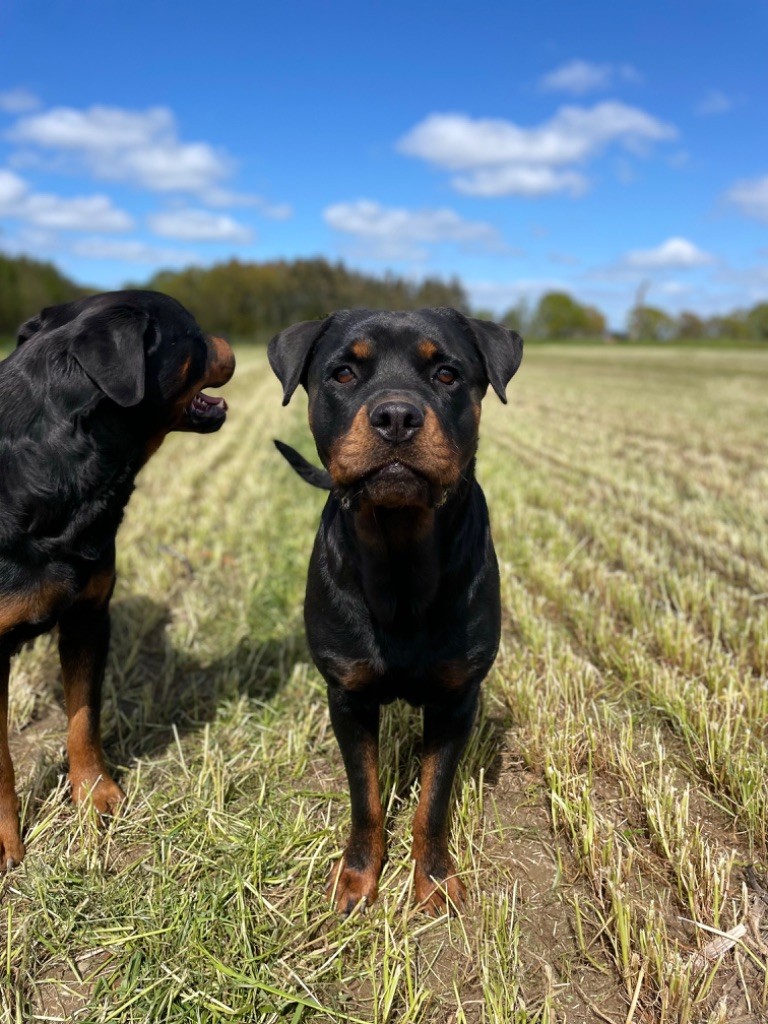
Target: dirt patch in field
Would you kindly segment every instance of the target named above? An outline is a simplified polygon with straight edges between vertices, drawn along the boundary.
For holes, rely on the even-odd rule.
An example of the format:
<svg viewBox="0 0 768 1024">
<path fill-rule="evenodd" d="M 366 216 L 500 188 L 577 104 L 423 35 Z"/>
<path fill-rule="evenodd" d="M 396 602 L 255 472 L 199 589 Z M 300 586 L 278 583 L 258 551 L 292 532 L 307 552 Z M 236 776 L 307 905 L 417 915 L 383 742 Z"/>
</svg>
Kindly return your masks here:
<svg viewBox="0 0 768 1024">
<path fill-rule="evenodd" d="M 626 1016 L 627 1001 L 610 972 L 604 973 L 589 964 L 580 950 L 575 931 L 573 900 L 580 894 L 586 896 L 589 892 L 579 879 L 576 866 L 567 848 L 555 841 L 544 788 L 535 773 L 527 769 L 513 753 L 505 752 L 502 759 L 501 773 L 485 816 L 497 826 L 488 828 L 483 850 L 491 879 L 516 883 L 519 891 L 518 918 L 520 934 L 521 985 L 526 1006 L 537 1006 L 550 998 L 569 1022 L 594 1022 L 594 1004 L 617 1020 Z"/>
<path fill-rule="evenodd" d="M 41 971 L 42 978 L 37 982 L 32 1005 L 36 1013 L 47 1020 L 77 1021 L 94 1010 L 93 997 L 100 976 L 109 960 L 109 955 L 103 951 L 97 951 L 92 954 L 79 957 L 76 962 L 66 965 L 57 965 Z"/>
</svg>

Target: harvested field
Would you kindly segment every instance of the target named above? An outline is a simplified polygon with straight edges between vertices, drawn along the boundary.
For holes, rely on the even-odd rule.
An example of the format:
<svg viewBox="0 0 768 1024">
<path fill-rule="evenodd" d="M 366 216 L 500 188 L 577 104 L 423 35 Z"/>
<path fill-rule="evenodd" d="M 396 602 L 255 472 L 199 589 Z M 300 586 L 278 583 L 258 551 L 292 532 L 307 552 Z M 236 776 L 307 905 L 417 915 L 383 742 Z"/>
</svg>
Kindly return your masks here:
<svg viewBox="0 0 768 1024">
<path fill-rule="evenodd" d="M 159 1022 L 360 1022 L 404 1024 L 762 1021 L 768 1013 L 768 523 L 768 353 L 732 350 L 531 346 L 504 408 L 490 394 L 483 413 L 479 477 L 488 497 L 501 567 L 505 623 L 501 654 L 485 686 L 483 710 L 457 781 L 453 849 L 472 898 L 464 918 L 428 920 L 410 908 L 410 824 L 418 793 L 419 715 L 396 705 L 383 714 L 382 781 L 390 850 L 376 906 L 343 922 L 330 912 L 324 891 L 328 867 L 344 841 L 349 809 L 341 761 L 329 724 L 324 689 L 303 640 L 301 606 L 307 559 L 324 497 L 295 477 L 270 444 L 274 435 L 312 453 L 302 396 L 285 411 L 262 350 L 240 349 L 228 425 L 216 436 L 173 435 L 141 476 L 121 533 L 104 721 L 107 754 L 130 798 L 125 814 L 104 826 L 66 800 L 63 715 L 54 638 L 44 638 L 17 658 L 11 684 L 11 736 L 28 853 L 25 863 L 0 881 L 0 1018 L 10 1021 Z M 736 942 L 718 955 L 718 938 L 741 924 Z"/>
</svg>

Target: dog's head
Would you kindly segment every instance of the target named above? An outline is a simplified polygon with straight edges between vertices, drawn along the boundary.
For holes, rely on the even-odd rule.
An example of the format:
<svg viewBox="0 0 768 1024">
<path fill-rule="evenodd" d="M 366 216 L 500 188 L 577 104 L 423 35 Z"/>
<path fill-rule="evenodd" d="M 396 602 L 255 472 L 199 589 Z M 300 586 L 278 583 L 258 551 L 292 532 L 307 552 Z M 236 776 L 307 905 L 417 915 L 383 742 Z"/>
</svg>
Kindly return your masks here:
<svg viewBox="0 0 768 1024">
<path fill-rule="evenodd" d="M 514 332 L 492 322 L 473 319 L 451 309 L 424 309 L 413 312 L 355 310 L 338 312 L 321 321 L 306 322 L 289 327 L 271 340 L 268 351 L 271 366 L 283 385 L 285 405 L 301 382 L 308 391 L 310 424 L 320 456 L 338 490 L 383 507 L 434 506 L 457 486 L 474 458 L 477 445 L 481 403 L 489 384 L 505 402 L 505 387 L 518 368 L 522 357 L 522 339 Z"/>
<path fill-rule="evenodd" d="M 20 327 L 16 345 L 35 343 L 44 337 L 58 351 L 67 352 L 100 395 L 123 408 L 137 408 L 153 431 L 187 430 L 206 433 L 218 430 L 226 418 L 227 406 L 223 398 L 203 394 L 203 388 L 224 386 L 233 375 L 235 363 L 231 347 L 225 340 L 204 334 L 191 314 L 176 300 L 157 292 L 127 290 L 100 294 L 45 309 Z"/>
</svg>

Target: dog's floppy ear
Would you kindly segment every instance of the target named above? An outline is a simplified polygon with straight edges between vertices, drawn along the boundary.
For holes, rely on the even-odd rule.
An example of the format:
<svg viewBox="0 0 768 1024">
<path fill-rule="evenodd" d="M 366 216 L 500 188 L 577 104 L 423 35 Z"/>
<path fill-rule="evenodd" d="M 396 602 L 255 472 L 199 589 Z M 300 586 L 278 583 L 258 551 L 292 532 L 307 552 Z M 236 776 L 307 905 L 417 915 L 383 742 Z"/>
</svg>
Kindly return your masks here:
<svg viewBox="0 0 768 1024">
<path fill-rule="evenodd" d="M 492 321 L 482 320 L 458 314 L 468 327 L 480 356 L 489 382 L 502 402 L 507 403 L 506 386 L 519 368 L 523 354 L 523 338 L 514 331 Z"/>
<path fill-rule="evenodd" d="M 151 321 L 147 312 L 130 307 L 118 307 L 79 318 L 65 329 L 72 332 L 70 346 L 73 357 L 97 387 L 122 408 L 135 406 L 143 399 L 145 391 L 145 370 L 146 366 L 144 338 Z"/>
<path fill-rule="evenodd" d="M 21 345 L 39 331 L 43 322 L 43 313 L 39 313 L 28 320 L 18 328 L 17 337 L 17 347 Z"/>
<path fill-rule="evenodd" d="M 314 345 L 327 328 L 332 317 L 327 317 L 323 320 L 305 321 L 288 327 L 273 337 L 268 346 L 268 358 L 272 369 L 282 384 L 284 393 L 282 405 L 287 405 L 299 384 L 305 380 L 305 373 Z"/>
</svg>

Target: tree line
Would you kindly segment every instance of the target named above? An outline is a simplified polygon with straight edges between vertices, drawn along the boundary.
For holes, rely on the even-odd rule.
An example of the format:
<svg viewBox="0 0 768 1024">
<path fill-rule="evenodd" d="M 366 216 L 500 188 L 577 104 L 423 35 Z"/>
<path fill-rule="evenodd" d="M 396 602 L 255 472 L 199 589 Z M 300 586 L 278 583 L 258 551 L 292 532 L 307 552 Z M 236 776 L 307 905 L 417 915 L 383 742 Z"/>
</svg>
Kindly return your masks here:
<svg viewBox="0 0 768 1024">
<path fill-rule="evenodd" d="M 43 307 L 69 301 L 93 291 L 79 286 L 62 274 L 53 264 L 41 262 L 25 257 L 11 257 L 0 254 L 0 337 L 15 336 L 18 326 Z"/>
<path fill-rule="evenodd" d="M 467 294 L 459 279 L 427 278 L 418 282 L 390 273 L 378 276 L 350 269 L 342 263 L 314 258 L 255 263 L 232 260 L 206 268 L 191 267 L 178 271 L 161 271 L 146 281 L 126 287 L 147 287 L 171 294 L 194 313 L 204 328 L 238 338 L 255 338 L 262 341 L 293 322 L 323 317 L 335 309 L 360 307 L 402 309 L 447 305 L 486 319 L 498 319 L 491 311 L 471 310 Z M 581 303 L 565 292 L 549 291 L 532 306 L 523 300 L 498 318 L 528 339 L 557 340 L 610 338 L 666 342 L 678 340 L 768 340 L 768 301 L 723 315 L 704 317 L 688 310 L 676 316 L 639 301 L 629 313 L 626 332 L 612 335 L 607 329 L 605 317 L 597 308 Z M 51 263 L 0 254 L 0 337 L 14 336 L 18 325 L 41 308 L 95 292 L 69 279 Z"/>
<path fill-rule="evenodd" d="M 193 312 L 203 327 L 229 334 L 233 338 L 253 336 L 264 338 L 295 322 L 322 318 L 337 309 L 355 308 L 413 309 L 432 306 L 448 306 L 468 311 L 467 295 L 457 278 L 446 282 L 432 277 L 416 282 L 390 273 L 379 277 L 350 269 L 340 262 L 332 263 L 322 258 L 256 263 L 233 260 L 207 268 L 191 267 L 177 272 L 163 271 L 153 276 L 145 286 L 170 294 Z"/>
<path fill-rule="evenodd" d="M 672 315 L 656 307 L 643 303 L 636 304 L 628 314 L 626 332 L 609 332 L 604 315 L 594 307 L 582 304 L 565 292 L 553 291 L 543 295 L 533 307 L 522 301 L 502 315 L 501 322 L 522 334 L 524 338 L 561 340 L 601 338 L 619 340 L 664 342 L 706 340 L 749 340 L 768 341 L 768 302 L 761 302 L 749 308 L 706 317 L 688 310 Z"/>
<path fill-rule="evenodd" d="M 404 309 L 446 305 L 469 312 L 468 296 L 458 279 L 427 278 L 417 282 L 392 273 L 376 276 L 347 268 L 343 263 L 317 258 L 252 263 L 233 260 L 206 268 L 192 267 L 179 271 L 160 271 L 147 281 L 128 283 L 126 287 L 154 289 L 173 296 L 194 313 L 203 328 L 238 338 L 256 337 L 263 340 L 293 322 L 324 317 L 335 309 L 358 307 Z M 83 287 L 63 275 L 53 264 L 22 257 L 15 258 L 0 254 L 0 336 L 14 336 L 19 325 L 41 308 L 93 293 L 99 289 Z"/>
</svg>

